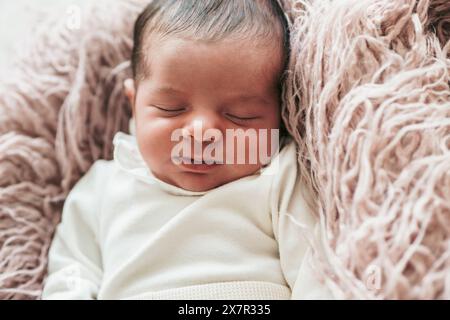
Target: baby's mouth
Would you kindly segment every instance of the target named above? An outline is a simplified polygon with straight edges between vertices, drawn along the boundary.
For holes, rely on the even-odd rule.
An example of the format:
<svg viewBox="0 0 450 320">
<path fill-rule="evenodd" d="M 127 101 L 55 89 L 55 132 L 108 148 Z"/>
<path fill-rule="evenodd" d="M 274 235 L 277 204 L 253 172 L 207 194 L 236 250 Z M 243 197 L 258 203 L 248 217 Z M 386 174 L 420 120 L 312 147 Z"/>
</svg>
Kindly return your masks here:
<svg viewBox="0 0 450 320">
<path fill-rule="evenodd" d="M 202 159 L 188 158 L 182 158 L 182 162 L 186 164 L 199 165 L 212 165 L 223 164 L 223 162 L 211 159 L 205 159 L 207 160 Z"/>
<path fill-rule="evenodd" d="M 176 159 L 176 163 L 180 163 L 178 164 L 185 167 L 192 168 L 205 169 L 209 167 L 215 167 L 224 163 L 222 162 L 217 160 L 211 159 L 199 159 L 183 157 L 177 157 Z"/>
</svg>

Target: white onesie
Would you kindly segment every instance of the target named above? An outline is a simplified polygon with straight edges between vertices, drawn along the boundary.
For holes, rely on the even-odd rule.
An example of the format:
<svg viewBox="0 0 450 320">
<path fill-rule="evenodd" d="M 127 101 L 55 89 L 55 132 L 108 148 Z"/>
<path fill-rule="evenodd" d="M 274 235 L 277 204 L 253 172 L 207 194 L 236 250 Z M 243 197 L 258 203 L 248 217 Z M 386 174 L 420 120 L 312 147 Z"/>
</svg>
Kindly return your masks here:
<svg viewBox="0 0 450 320">
<path fill-rule="evenodd" d="M 153 176 L 140 155 L 135 136 L 119 132 L 114 139 L 114 159 L 110 161 L 98 160 L 70 191 L 64 205 L 61 222 L 58 226 L 49 253 L 48 275 L 44 282 L 43 299 L 288 299 L 331 298 L 327 289 L 316 280 L 309 264 L 311 250 L 305 236 L 305 230 L 313 233 L 316 223 L 301 194 L 297 174 L 297 157 L 295 144 L 291 141 L 284 147 L 270 165 L 253 175 L 242 178 L 205 192 L 190 192 L 166 183 Z M 290 216 L 307 228 L 300 228 Z"/>
</svg>

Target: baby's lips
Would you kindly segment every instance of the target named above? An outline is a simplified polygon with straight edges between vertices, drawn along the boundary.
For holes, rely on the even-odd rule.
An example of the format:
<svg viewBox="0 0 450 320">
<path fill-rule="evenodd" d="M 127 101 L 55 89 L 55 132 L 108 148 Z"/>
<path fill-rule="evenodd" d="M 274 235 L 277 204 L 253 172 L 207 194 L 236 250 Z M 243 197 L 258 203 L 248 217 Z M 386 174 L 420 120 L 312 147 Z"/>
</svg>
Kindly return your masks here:
<svg viewBox="0 0 450 320">
<path fill-rule="evenodd" d="M 196 163 L 194 162 L 195 158 L 176 157 L 172 159 L 173 160 L 175 159 L 177 162 L 180 161 L 185 164 L 223 164 L 223 162 L 221 161 L 217 161 L 214 159 L 205 159 L 199 158 L 197 159 L 202 161 L 202 163 Z"/>
<path fill-rule="evenodd" d="M 209 159 L 211 160 L 205 159 L 204 158 L 204 162 L 208 164 L 224 164 L 223 161 L 217 161 L 214 159 Z"/>
</svg>

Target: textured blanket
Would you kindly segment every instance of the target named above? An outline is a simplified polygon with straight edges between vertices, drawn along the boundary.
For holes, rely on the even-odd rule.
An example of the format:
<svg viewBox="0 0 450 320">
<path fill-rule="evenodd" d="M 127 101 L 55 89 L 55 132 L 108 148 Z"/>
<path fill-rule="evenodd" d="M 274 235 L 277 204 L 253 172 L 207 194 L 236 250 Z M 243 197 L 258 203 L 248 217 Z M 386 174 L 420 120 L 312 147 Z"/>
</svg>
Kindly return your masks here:
<svg viewBox="0 0 450 320">
<path fill-rule="evenodd" d="M 318 274 L 338 298 L 400 299 L 413 298 L 450 298 L 450 3 L 445 0 L 326 0 L 309 1 L 282 0 L 291 22 L 291 58 L 284 88 L 283 119 L 298 144 L 301 175 L 317 197 L 311 203 L 322 222 L 324 254 L 316 254 L 314 262 Z M 1 75 L 0 86 L 0 299 L 39 299 L 46 271 L 47 253 L 55 227 L 60 219 L 63 202 L 68 192 L 96 159 L 112 157 L 112 138 L 118 130 L 127 132 L 130 109 L 122 90 L 122 81 L 130 75 L 129 59 L 132 45 L 131 32 L 135 18 L 147 0 L 101 0 L 82 8 L 81 28 L 68 28 L 66 17 L 47 17 L 40 25 L 9 73 Z"/>
</svg>

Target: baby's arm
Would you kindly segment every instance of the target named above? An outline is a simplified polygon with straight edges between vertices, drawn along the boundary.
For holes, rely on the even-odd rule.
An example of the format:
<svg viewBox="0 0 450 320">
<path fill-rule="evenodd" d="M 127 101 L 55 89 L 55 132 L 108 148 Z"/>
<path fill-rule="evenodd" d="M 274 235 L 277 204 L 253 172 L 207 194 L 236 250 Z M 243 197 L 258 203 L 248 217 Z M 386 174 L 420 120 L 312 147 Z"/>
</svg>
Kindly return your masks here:
<svg viewBox="0 0 450 320">
<path fill-rule="evenodd" d="M 48 275 L 44 283 L 42 299 L 96 299 L 102 276 L 102 260 L 97 238 L 98 234 L 98 216 L 100 208 L 100 199 L 103 192 L 105 175 L 105 161 L 97 161 L 79 181 L 70 192 L 64 204 L 62 219 L 56 230 L 49 252 Z"/>
<path fill-rule="evenodd" d="M 333 298 L 330 292 L 323 283 L 320 282 L 315 271 L 311 266 L 312 256 L 312 250 L 309 240 L 315 239 L 318 243 L 320 239 L 318 222 L 307 205 L 306 201 L 301 189 L 305 188 L 297 174 L 297 168 L 296 161 L 290 161 L 280 165 L 280 169 L 275 177 L 272 192 L 272 215 L 273 219 L 275 236 L 278 241 L 281 267 L 287 282 L 292 292 L 291 299 L 331 299 Z"/>
</svg>

